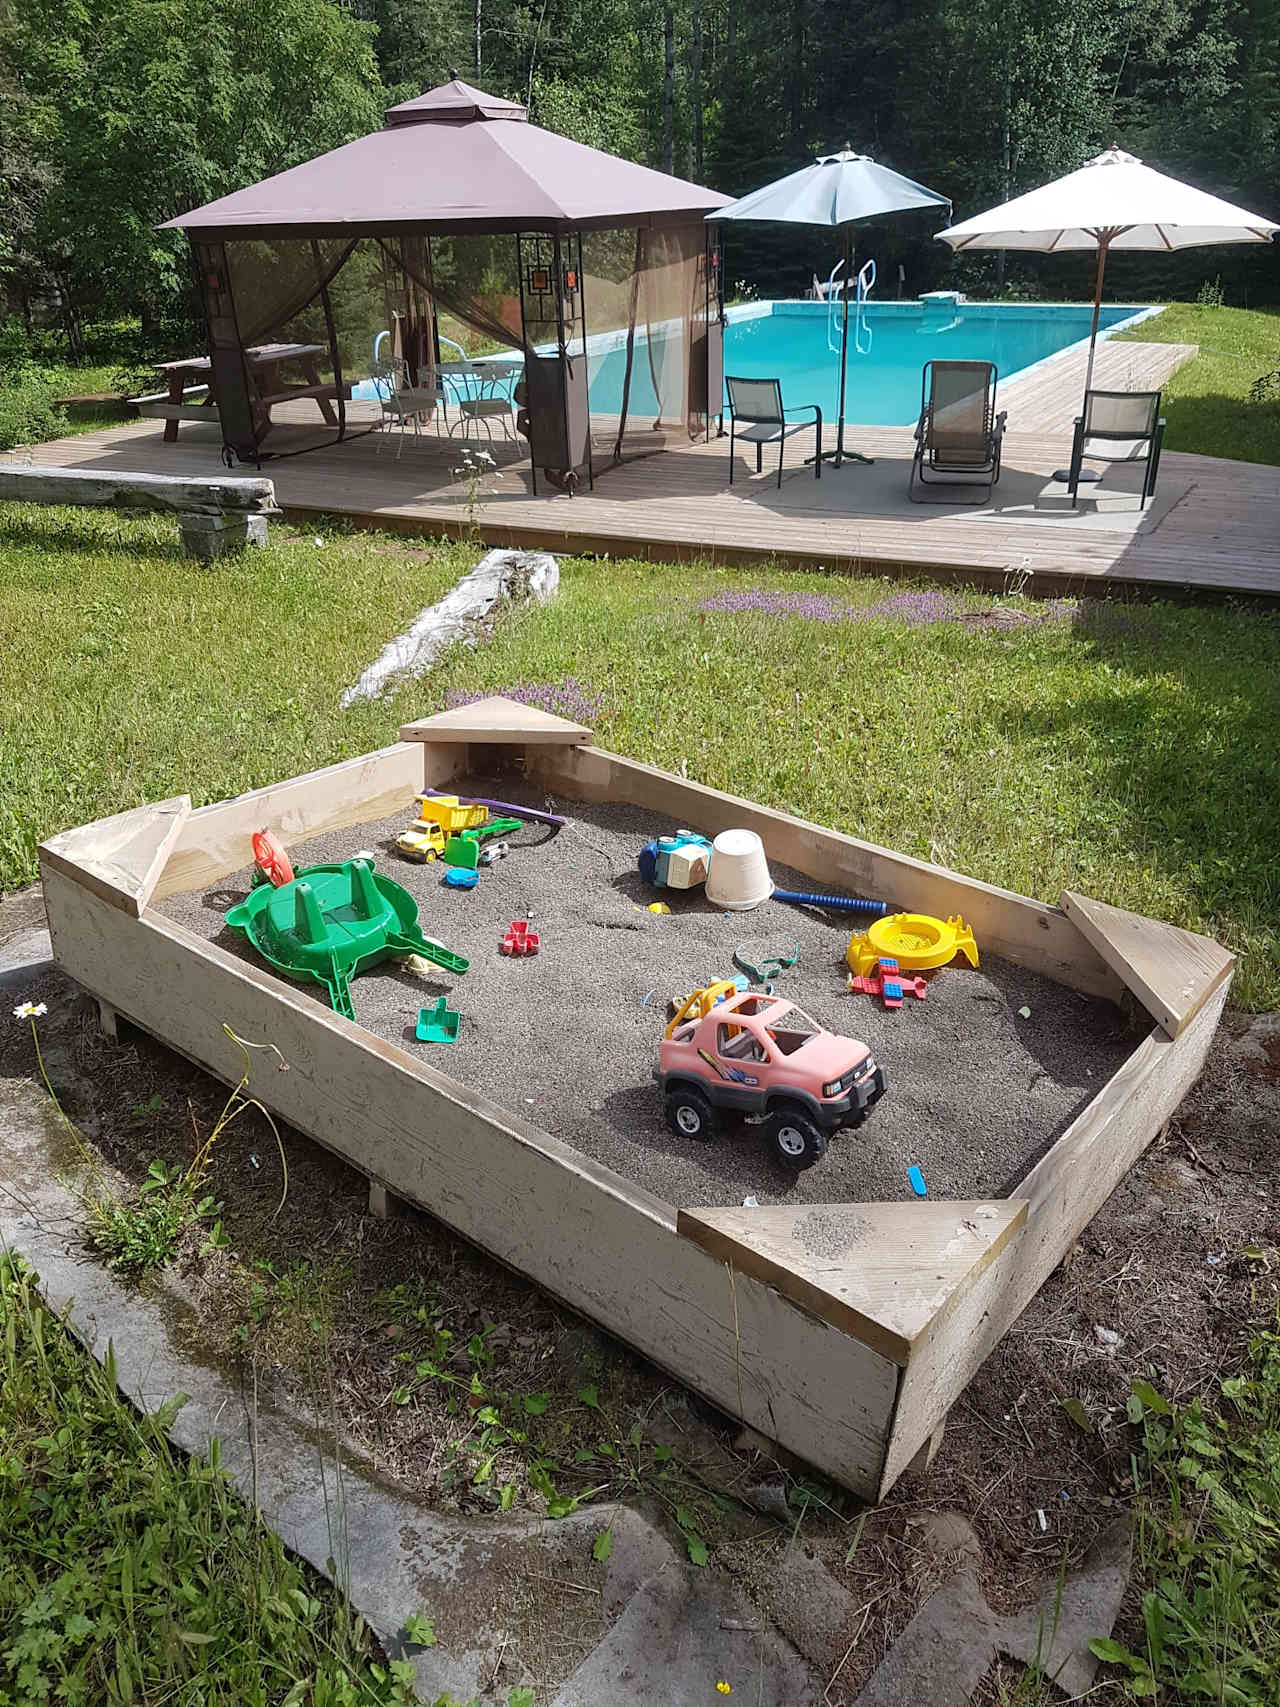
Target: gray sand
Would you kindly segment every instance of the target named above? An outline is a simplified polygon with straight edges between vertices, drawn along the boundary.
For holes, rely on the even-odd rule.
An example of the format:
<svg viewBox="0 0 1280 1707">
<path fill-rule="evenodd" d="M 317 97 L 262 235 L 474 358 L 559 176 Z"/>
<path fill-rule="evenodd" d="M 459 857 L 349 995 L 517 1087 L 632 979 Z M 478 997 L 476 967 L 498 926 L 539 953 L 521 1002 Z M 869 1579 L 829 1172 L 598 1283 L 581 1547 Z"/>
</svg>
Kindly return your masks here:
<svg viewBox="0 0 1280 1707">
<path fill-rule="evenodd" d="M 677 826 L 631 807 L 557 804 L 572 822 L 557 834 L 535 824 L 508 838 L 512 851 L 467 892 L 443 888 L 441 865 L 411 865 L 393 852 L 394 837 L 416 814 L 410 801 L 403 815 L 289 847 L 295 868 L 374 850 L 380 868 L 416 896 L 423 931 L 472 961 L 466 975 L 375 970 L 352 981 L 358 1021 L 677 1206 L 779 1201 L 854 1202 L 909 1198 L 908 1167 L 919 1163 L 932 1196 L 975 1199 L 1007 1194 L 1133 1049 L 1138 1036 L 1116 1009 L 983 953 L 979 972 L 960 962 L 932 976 L 926 999 L 886 1013 L 876 998 L 846 993 L 844 953 L 854 920 L 772 901 L 749 913 L 718 912 L 697 892 L 649 891 L 634 869 L 642 842 Z M 777 988 L 830 1028 L 865 1040 L 888 1073 L 889 1089 L 861 1128 L 835 1137 L 822 1162 L 792 1179 L 779 1172 L 751 1125 L 733 1125 L 713 1144 L 696 1143 L 668 1132 L 651 1075 L 670 997 L 736 971 L 732 951 L 742 941 L 778 937 L 799 941 L 800 961 L 777 981 Z M 162 901 L 161 911 L 246 959 L 258 958 L 222 916 L 249 888 L 249 867 L 208 891 Z M 416 1012 L 444 992 L 462 1015 L 459 1040 L 450 1047 L 416 1041 Z M 542 939 L 536 957 L 512 960 L 498 951 L 502 934 L 516 918 L 529 918 Z M 543 805 L 543 797 L 508 778 L 471 781 L 475 793 Z M 809 891 L 813 881 L 775 866 L 777 884 Z M 672 906 L 672 916 L 650 914 L 645 904 L 659 897 Z"/>
</svg>

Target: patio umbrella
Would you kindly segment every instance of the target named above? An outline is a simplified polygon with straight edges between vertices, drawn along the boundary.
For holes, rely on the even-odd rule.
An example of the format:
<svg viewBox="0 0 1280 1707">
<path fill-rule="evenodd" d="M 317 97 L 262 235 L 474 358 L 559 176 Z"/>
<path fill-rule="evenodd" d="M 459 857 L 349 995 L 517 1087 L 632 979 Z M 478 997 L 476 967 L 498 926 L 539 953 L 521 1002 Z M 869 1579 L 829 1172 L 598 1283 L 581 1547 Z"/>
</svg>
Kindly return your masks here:
<svg viewBox="0 0 1280 1707">
<path fill-rule="evenodd" d="M 709 221 L 750 221 L 787 223 L 841 230 L 844 238 L 844 276 L 837 445 L 832 458 L 836 466 L 849 459 L 868 463 L 871 459 L 844 449 L 844 440 L 849 287 L 852 272 L 854 224 L 888 213 L 932 206 L 951 207 L 950 200 L 863 155 L 855 154 L 846 142 L 845 147 L 706 216 Z"/>
<path fill-rule="evenodd" d="M 1091 388 L 1105 267 L 1110 250 L 1167 251 L 1202 245 L 1270 241 L 1279 225 L 1156 171 L 1114 145 L 1069 175 L 938 233 L 956 251 L 1012 249 L 1050 253 L 1097 250 L 1097 270 L 1085 391 Z"/>
</svg>

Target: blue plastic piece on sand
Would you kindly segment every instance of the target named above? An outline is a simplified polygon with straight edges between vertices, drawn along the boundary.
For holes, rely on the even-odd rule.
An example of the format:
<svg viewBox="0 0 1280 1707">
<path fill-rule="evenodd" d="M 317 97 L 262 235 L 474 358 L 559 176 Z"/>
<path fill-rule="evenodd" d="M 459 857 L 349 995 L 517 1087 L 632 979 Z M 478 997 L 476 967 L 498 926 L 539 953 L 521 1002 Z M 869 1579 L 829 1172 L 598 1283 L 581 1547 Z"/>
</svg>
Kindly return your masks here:
<svg viewBox="0 0 1280 1707">
<path fill-rule="evenodd" d="M 443 881 L 446 886 L 467 890 L 474 888 L 478 884 L 479 874 L 477 870 L 455 867 L 450 867 L 445 872 Z"/>
<path fill-rule="evenodd" d="M 908 1180 L 916 1196 L 922 1198 L 927 1196 L 927 1188 L 922 1171 L 918 1165 L 912 1165 L 908 1171 Z"/>
</svg>

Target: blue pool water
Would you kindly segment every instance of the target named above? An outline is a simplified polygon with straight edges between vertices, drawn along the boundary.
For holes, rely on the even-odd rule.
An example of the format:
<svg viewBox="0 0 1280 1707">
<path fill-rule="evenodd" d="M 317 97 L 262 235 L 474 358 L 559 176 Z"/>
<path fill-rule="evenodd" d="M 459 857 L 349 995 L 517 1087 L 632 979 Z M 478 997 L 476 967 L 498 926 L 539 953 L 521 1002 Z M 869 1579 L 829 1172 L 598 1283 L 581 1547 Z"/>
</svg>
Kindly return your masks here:
<svg viewBox="0 0 1280 1707">
<path fill-rule="evenodd" d="M 946 300 L 867 304 L 858 316 L 851 308 L 845 418 L 854 424 L 913 425 L 920 414 L 922 365 L 930 359 L 977 359 L 995 362 L 1002 381 L 1088 336 L 1092 312 L 1090 305 L 959 304 Z M 754 304 L 730 311 L 725 333 L 724 369 L 731 376 L 780 378 L 786 407 L 818 403 L 826 421 L 837 416 L 839 381 L 839 308 L 829 318 L 826 304 L 796 301 Z M 614 413 L 620 406 L 626 352 L 621 347 L 598 349 L 588 363 L 592 412 Z M 654 389 L 643 345 L 637 341 L 629 408 L 633 417 L 655 414 Z M 1100 331 L 1146 315 L 1141 305 L 1107 305 L 1101 312 Z"/>
</svg>

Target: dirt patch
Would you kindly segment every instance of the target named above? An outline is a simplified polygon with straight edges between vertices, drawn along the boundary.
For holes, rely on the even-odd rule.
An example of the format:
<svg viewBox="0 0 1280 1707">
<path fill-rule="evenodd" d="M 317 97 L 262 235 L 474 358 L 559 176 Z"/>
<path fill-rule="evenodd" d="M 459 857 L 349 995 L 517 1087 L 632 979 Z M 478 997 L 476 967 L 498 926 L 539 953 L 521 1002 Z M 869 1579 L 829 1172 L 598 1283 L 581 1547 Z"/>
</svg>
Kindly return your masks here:
<svg viewBox="0 0 1280 1707">
<path fill-rule="evenodd" d="M 926 999 L 887 1013 L 876 999 L 846 993 L 844 954 L 852 925 L 838 916 L 772 901 L 745 915 L 712 908 L 702 892 L 653 891 L 635 873 L 638 848 L 676 824 L 628 807 L 562 805 L 572 823 L 557 835 L 533 825 L 508 838 L 512 850 L 468 892 L 445 888 L 439 864 L 415 866 L 396 857 L 392 843 L 412 813 L 290 847 L 294 865 L 340 860 L 364 848 L 418 899 L 423 930 L 472 961 L 466 976 L 413 976 L 400 968 L 363 974 L 351 986 L 358 1021 L 675 1205 L 794 1201 L 885 1201 L 911 1196 L 906 1170 L 917 1163 L 934 1195 L 960 1199 L 1004 1196 L 1121 1064 L 1141 1035 L 1112 1004 L 1090 999 L 985 953 L 978 972 L 959 962 L 932 977 Z M 777 1170 L 754 1127 L 738 1123 L 712 1144 L 669 1132 L 651 1075 L 670 997 L 736 973 L 735 947 L 768 939 L 798 945 L 799 962 L 776 979 L 777 989 L 831 1028 L 864 1039 L 887 1071 L 890 1089 L 862 1128 L 835 1139 L 822 1162 L 793 1180 Z M 207 892 L 169 898 L 160 910 L 247 960 L 258 958 L 222 916 L 250 887 L 248 867 Z M 416 1041 L 416 1012 L 443 992 L 463 1016 L 458 1042 L 448 1048 Z M 499 952 L 502 935 L 515 918 L 528 918 L 543 940 L 536 958 L 510 959 Z M 475 779 L 475 793 L 514 798 L 511 780 Z M 812 880 L 778 867 L 775 882 L 807 892 Z M 646 911 L 656 894 L 669 903 L 670 916 Z"/>
</svg>

